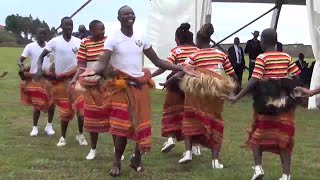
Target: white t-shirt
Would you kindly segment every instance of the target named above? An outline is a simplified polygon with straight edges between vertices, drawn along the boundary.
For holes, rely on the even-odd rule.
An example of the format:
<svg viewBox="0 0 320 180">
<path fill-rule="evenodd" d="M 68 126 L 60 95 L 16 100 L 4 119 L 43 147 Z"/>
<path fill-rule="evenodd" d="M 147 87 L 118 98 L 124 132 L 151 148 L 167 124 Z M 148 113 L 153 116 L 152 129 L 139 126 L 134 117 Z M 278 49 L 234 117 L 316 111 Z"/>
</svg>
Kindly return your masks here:
<svg viewBox="0 0 320 180">
<path fill-rule="evenodd" d="M 64 39 L 62 35 L 59 36 L 54 38 L 48 42 L 45 48 L 47 50 L 54 53 L 55 71 L 56 75 L 61 75 L 59 74 L 65 73 L 77 67 L 77 53 L 80 46 L 81 41 L 80 39 L 73 36 L 71 38 L 69 42 L 68 42 Z"/>
<path fill-rule="evenodd" d="M 126 36 L 119 30 L 114 34 L 113 35 L 108 37 L 105 42 L 104 47 L 105 50 L 109 50 L 113 52 L 110 63 L 115 68 L 126 73 L 131 76 L 136 77 L 140 77 L 144 75 L 142 71 L 143 65 L 143 54 L 144 56 L 143 50 L 149 49 L 151 46 L 151 44 L 147 42 L 144 38 L 134 33 L 131 38 Z"/>
<path fill-rule="evenodd" d="M 40 47 L 38 43 L 37 42 L 33 42 L 29 44 L 28 44 L 23 51 L 24 52 L 20 55 L 23 57 L 27 58 L 31 58 L 30 73 L 36 73 L 38 68 L 38 59 L 42 52 L 43 52 L 44 48 Z M 45 70 L 49 70 L 50 66 L 50 54 L 48 54 L 44 59 L 42 69 Z"/>
</svg>

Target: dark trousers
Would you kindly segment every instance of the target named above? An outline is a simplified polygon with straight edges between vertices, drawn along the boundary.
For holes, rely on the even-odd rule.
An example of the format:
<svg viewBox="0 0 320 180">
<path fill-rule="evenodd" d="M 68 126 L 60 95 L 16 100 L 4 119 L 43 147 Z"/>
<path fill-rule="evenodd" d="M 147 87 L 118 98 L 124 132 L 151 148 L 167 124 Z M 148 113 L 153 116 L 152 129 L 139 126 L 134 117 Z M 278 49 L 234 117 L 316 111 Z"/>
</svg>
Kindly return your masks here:
<svg viewBox="0 0 320 180">
<path fill-rule="evenodd" d="M 248 79 L 249 81 L 251 77 L 255 66 L 255 62 L 252 62 L 250 59 L 249 64 L 249 75 Z"/>
<path fill-rule="evenodd" d="M 241 87 L 243 74 L 243 68 L 236 68 L 235 71 L 236 75 L 238 78 L 240 87 Z"/>
</svg>

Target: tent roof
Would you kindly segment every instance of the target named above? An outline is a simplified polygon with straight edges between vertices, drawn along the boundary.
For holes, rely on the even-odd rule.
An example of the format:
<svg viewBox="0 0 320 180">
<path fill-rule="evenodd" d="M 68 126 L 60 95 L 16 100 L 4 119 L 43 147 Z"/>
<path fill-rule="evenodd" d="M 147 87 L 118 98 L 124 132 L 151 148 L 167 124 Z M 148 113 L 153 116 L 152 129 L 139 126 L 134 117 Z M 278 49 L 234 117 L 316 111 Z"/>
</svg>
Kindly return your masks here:
<svg viewBox="0 0 320 180">
<path fill-rule="evenodd" d="M 212 0 L 212 2 L 228 2 L 232 3 L 230 2 L 245 3 L 273 3 L 273 4 L 277 1 L 275 0 Z M 285 4 L 300 5 L 306 5 L 306 0 L 285 0 Z"/>
</svg>

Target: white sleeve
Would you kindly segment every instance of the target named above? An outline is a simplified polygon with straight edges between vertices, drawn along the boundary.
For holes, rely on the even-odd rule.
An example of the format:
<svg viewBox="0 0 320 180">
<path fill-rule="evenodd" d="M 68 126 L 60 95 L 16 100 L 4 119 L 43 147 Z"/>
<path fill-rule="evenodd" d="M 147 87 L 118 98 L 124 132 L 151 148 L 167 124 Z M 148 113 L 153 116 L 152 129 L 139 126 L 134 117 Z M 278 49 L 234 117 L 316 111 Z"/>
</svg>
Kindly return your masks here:
<svg viewBox="0 0 320 180">
<path fill-rule="evenodd" d="M 108 37 L 105 41 L 104 44 L 104 50 L 108 50 L 113 51 L 114 50 L 115 42 L 113 39 Z"/>
<path fill-rule="evenodd" d="M 145 38 L 144 41 L 143 49 L 146 50 L 150 48 L 151 48 L 152 45 L 151 44 L 148 40 L 148 39 Z"/>
<path fill-rule="evenodd" d="M 30 45 L 28 44 L 24 49 L 21 55 L 22 56 L 26 58 L 31 56 L 30 49 Z"/>
<path fill-rule="evenodd" d="M 55 47 L 55 38 L 52 39 L 46 44 L 45 49 L 51 52 L 54 51 Z"/>
</svg>

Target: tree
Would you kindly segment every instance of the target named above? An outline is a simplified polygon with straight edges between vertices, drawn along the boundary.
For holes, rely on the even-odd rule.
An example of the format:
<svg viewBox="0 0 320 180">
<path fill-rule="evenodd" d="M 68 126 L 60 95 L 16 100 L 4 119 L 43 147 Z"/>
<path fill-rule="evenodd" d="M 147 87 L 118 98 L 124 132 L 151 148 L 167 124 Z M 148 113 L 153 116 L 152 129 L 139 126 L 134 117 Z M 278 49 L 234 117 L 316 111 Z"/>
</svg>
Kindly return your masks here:
<svg viewBox="0 0 320 180">
<path fill-rule="evenodd" d="M 40 18 L 36 18 L 34 19 L 31 15 L 24 17 L 23 17 L 18 14 L 15 15 L 13 14 L 6 17 L 6 30 L 13 33 L 16 37 L 18 42 L 24 44 L 29 42 L 36 36 L 38 27 L 39 28 L 44 28 L 48 30 L 49 37 L 53 37 L 53 32 L 51 32 L 49 27 L 47 23 L 43 20 L 38 19 Z M 22 36 L 23 33 L 23 38 Z"/>
</svg>

